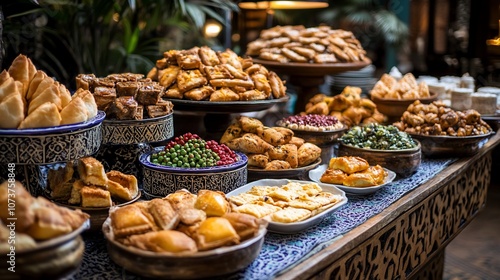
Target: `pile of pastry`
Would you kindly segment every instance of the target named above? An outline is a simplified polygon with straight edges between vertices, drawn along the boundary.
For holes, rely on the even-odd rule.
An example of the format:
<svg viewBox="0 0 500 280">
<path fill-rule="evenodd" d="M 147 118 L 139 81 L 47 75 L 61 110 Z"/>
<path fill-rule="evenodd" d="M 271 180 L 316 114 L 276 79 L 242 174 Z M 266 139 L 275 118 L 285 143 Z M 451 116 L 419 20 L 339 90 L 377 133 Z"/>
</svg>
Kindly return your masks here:
<svg viewBox="0 0 500 280">
<path fill-rule="evenodd" d="M 246 54 L 266 60 L 275 61 L 282 63 L 292 62 L 307 63 L 335 63 L 358 62 L 369 61 L 363 48 L 352 32 L 340 29 L 332 29 L 328 26 L 311 27 L 307 28 L 301 25 L 296 26 L 276 26 L 266 30 L 261 31 L 260 36 L 257 40 L 250 42 L 247 46 Z"/>
<path fill-rule="evenodd" d="M 226 130 L 219 143 L 227 145 L 232 150 L 243 152 L 248 156 L 248 167 L 260 168 L 266 170 L 278 170 L 294 168 L 306 166 L 316 161 L 321 155 L 321 148 L 312 143 L 306 142 L 301 138 L 294 136 L 294 132 L 288 128 L 280 127 L 270 127 L 264 126 L 260 120 L 244 116 L 239 116 Z"/>
<path fill-rule="evenodd" d="M 480 114 L 475 109 L 470 109 L 463 111 L 456 111 L 448 107 L 441 101 L 435 101 L 430 104 L 422 104 L 418 99 L 415 102 L 408 106 L 407 110 L 402 114 L 401 120 L 392 124 L 400 130 L 412 134 L 431 135 L 454 136 L 468 136 L 488 134 L 492 131 L 491 127 L 482 119 Z"/>
<path fill-rule="evenodd" d="M 110 119 L 127 120 L 141 120 L 147 118 L 153 118 L 163 116 L 171 113 L 173 109 L 173 104 L 169 101 L 161 99 L 165 92 L 165 88 L 162 86 L 141 74 L 125 73 L 111 74 L 105 77 L 98 78 L 93 74 L 81 74 L 76 77 L 76 88 L 89 90 L 93 95 L 98 108 L 106 113 L 106 118 Z"/>
<path fill-rule="evenodd" d="M 164 57 L 156 62 L 156 66 L 146 75 L 166 88 L 165 97 L 175 99 L 184 99 L 198 101 L 212 101 L 216 102 L 233 101 L 247 101 L 283 98 L 286 94 L 286 88 L 283 82 L 276 73 L 259 64 L 254 64 L 251 58 L 244 59 L 229 49 L 222 52 L 217 52 L 206 46 L 184 50 L 171 50 L 164 53 Z"/>
<path fill-rule="evenodd" d="M 115 240 L 125 245 L 153 252 L 190 253 L 238 244 L 253 237 L 258 233 L 260 228 L 267 226 L 267 222 L 249 215 L 231 212 L 231 206 L 224 193 L 210 190 L 200 190 L 196 195 L 184 189 L 168 195 L 164 198 L 158 198 L 148 201 L 137 202 L 121 207 L 114 207 L 110 209 L 110 238 Z"/>
<path fill-rule="evenodd" d="M 324 94 L 318 94 L 312 97 L 306 105 L 305 111 L 300 114 L 314 114 L 329 115 L 337 117 L 342 122 L 349 126 L 373 123 L 382 123 L 386 121 L 387 117 L 378 111 L 375 103 L 366 98 L 362 98 L 361 95 L 362 90 L 358 87 L 347 86 L 340 94 L 333 96 L 327 96 Z"/>
<path fill-rule="evenodd" d="M 372 97 L 392 99 L 411 99 L 426 98 L 431 96 L 427 83 L 424 81 L 417 83 L 416 79 L 412 73 L 408 73 L 403 76 L 400 80 L 396 80 L 395 78 L 388 74 L 384 73 L 380 79 L 374 86 L 370 93 Z"/>
<path fill-rule="evenodd" d="M 380 185 L 384 183 L 385 179 L 389 174 L 379 165 L 370 166 L 366 160 L 360 157 L 352 156 L 339 157 L 331 158 L 327 168 L 320 178 L 321 182 L 325 183 L 343 185 L 351 187 L 368 187 Z"/>
<path fill-rule="evenodd" d="M 73 205 L 78 205 L 85 208 L 110 207 L 114 204 L 113 199 L 126 202 L 135 198 L 139 193 L 138 183 L 135 176 L 126 174 L 116 170 L 112 170 L 106 173 L 101 162 L 92 157 L 86 157 L 78 160 L 75 167 L 71 161 L 64 166 L 57 169 L 50 169 L 48 173 L 48 187 L 50 191 L 50 195 L 52 199 Z"/>
<path fill-rule="evenodd" d="M 3 70 L 0 74 L 0 114 L 2 117 L 0 124 L 0 128 L 11 129 L 21 129 L 50 127 L 84 122 L 96 116 L 97 112 L 97 106 L 90 92 L 81 90 L 77 92 L 72 96 L 66 87 L 47 75 L 43 70 L 37 70 L 29 58 L 23 55 L 18 55 L 7 70 Z"/>
<path fill-rule="evenodd" d="M 67 208 L 58 206 L 42 197 L 32 197 L 20 182 L 16 181 L 12 184 L 6 181 L 0 185 L 0 252 L 8 252 L 12 250 L 10 246 L 15 246 L 15 250 L 23 250 L 37 247 L 37 241 L 43 241 L 67 234 L 79 228 L 88 220 L 89 216 L 79 210 L 71 210 Z M 13 202 L 15 199 L 15 206 L 12 206 Z"/>
<path fill-rule="evenodd" d="M 282 186 L 254 186 L 248 191 L 228 198 L 234 205 L 232 211 L 249 214 L 256 217 L 280 223 L 290 223 L 302 221 L 320 213 L 338 203 L 342 198 L 338 195 L 329 192 L 323 191 L 319 185 L 313 182 L 309 183 L 294 182 L 292 181 Z"/>
</svg>

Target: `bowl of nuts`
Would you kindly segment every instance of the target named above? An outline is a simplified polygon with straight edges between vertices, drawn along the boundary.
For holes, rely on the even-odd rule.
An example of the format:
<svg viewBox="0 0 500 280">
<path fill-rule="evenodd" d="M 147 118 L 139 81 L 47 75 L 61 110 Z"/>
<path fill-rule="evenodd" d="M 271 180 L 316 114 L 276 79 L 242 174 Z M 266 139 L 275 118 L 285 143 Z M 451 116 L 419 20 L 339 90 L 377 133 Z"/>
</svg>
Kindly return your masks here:
<svg viewBox="0 0 500 280">
<path fill-rule="evenodd" d="M 213 140 L 206 141 L 197 135 L 188 132 L 183 135 L 176 137 L 164 146 L 154 148 L 152 151 L 144 153 L 138 158 L 143 167 L 144 173 L 143 190 L 148 194 L 154 196 L 164 196 L 175 191 L 183 188 L 192 192 L 196 192 L 201 189 L 219 190 L 226 193 L 247 183 L 247 167 L 248 159 L 245 154 L 232 150 L 223 144 L 220 144 Z"/>
<path fill-rule="evenodd" d="M 349 128 L 334 116 L 315 114 L 308 114 L 306 115 L 295 115 L 283 118 L 276 123 L 279 126 L 291 129 L 294 133 L 294 135 L 303 139 L 308 142 L 318 145 L 323 145 L 331 143 L 341 136 Z"/>
<path fill-rule="evenodd" d="M 379 165 L 393 171 L 397 174 L 403 177 L 407 177 L 413 174 L 418 168 L 421 162 L 421 147 L 419 142 L 415 140 L 408 134 L 400 131 L 395 126 L 387 125 L 370 124 L 362 127 L 358 126 L 353 127 L 346 132 L 343 136 L 338 139 L 339 143 L 336 153 L 337 156 L 357 156 L 366 159 L 370 165 Z"/>
</svg>

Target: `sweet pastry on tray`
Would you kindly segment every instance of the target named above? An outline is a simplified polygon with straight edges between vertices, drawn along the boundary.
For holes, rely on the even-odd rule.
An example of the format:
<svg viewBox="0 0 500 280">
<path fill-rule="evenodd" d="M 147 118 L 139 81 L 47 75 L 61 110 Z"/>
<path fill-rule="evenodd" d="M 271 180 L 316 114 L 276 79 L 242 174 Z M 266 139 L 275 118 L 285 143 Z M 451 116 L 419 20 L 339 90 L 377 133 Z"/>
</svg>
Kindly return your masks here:
<svg viewBox="0 0 500 280">
<path fill-rule="evenodd" d="M 320 181 L 324 183 L 343 185 L 353 187 L 369 187 L 383 184 L 388 174 L 380 165 L 370 166 L 366 160 L 360 157 L 354 156 L 343 156 L 341 157 L 333 157 L 329 162 L 328 167 L 320 177 Z"/>
<path fill-rule="evenodd" d="M 292 223 L 301 221 L 311 217 L 331 207 L 341 200 L 340 196 L 325 191 L 316 183 L 290 182 L 281 186 L 253 186 L 250 190 L 228 198 L 233 204 L 233 211 L 248 214 L 259 218 L 263 218 L 274 222 L 285 223 Z"/>
<path fill-rule="evenodd" d="M 148 201 L 137 202 L 121 207 L 114 206 L 110 210 L 110 227 L 113 239 L 125 245 L 149 251 L 174 253 L 203 251 L 225 246 L 237 244 L 256 235 L 260 228 L 267 225 L 266 221 L 244 213 L 233 212 L 228 200 L 223 193 L 204 189 L 195 194 L 185 190 L 180 190 L 173 193 L 164 198 L 158 198 Z"/>
<path fill-rule="evenodd" d="M 269 71 L 262 65 L 253 63 L 251 59 L 240 57 L 230 49 L 217 52 L 205 46 L 182 50 L 172 50 L 164 53 L 164 58 L 157 61 L 156 65 L 146 76 L 166 88 L 164 97 L 175 99 L 184 99 L 196 101 L 207 101 L 220 102 L 261 100 L 283 98 L 286 94 L 286 88 L 283 82 L 275 72 Z"/>
<path fill-rule="evenodd" d="M 400 99 L 413 99 L 430 97 L 429 89 L 426 82 L 422 81 L 423 82 L 418 83 L 412 73 L 408 73 L 403 76 L 400 80 L 396 80 L 395 78 L 388 74 L 384 73 L 380 79 L 374 86 L 370 92 L 371 96 L 379 98 Z"/>
<path fill-rule="evenodd" d="M 352 32 L 339 29 L 332 29 L 327 26 L 313 27 L 307 28 L 301 25 L 295 26 L 277 26 L 261 31 L 260 36 L 257 40 L 250 42 L 247 46 L 246 54 L 257 58 L 284 63 L 290 62 L 299 63 L 315 63 L 322 64 L 329 63 L 369 61 L 363 48 Z"/>
<path fill-rule="evenodd" d="M 72 97 L 68 89 L 63 85 L 48 76 L 45 72 L 36 69 L 30 59 L 23 55 L 19 55 L 14 60 L 8 69 L 3 71 L 0 75 L 0 112 L 4 118 L 0 124 L 0 128 L 19 129 L 50 127 L 77 123 L 86 121 L 94 117 L 97 113 L 97 105 L 93 99 L 87 102 L 86 100 L 79 100 L 72 102 Z"/>
<path fill-rule="evenodd" d="M 245 153 L 248 158 L 248 166 L 265 170 L 282 170 L 306 166 L 316 161 L 321 156 L 321 148 L 311 143 L 306 142 L 302 139 L 294 136 L 294 132 L 288 128 L 280 127 L 266 127 L 259 119 L 243 116 L 238 116 L 228 127 L 221 138 L 220 143 L 225 144 L 231 149 Z"/>
</svg>

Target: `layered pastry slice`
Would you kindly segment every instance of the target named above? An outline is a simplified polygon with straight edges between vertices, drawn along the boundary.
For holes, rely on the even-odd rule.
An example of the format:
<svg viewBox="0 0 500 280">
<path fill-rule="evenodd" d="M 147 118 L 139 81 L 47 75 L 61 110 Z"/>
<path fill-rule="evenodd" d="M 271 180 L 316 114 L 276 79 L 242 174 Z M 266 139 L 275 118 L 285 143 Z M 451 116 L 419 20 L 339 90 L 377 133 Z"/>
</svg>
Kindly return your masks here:
<svg viewBox="0 0 500 280">
<path fill-rule="evenodd" d="M 126 174 L 116 170 L 111 171 L 106 173 L 106 176 L 108 180 L 108 189 L 112 196 L 128 201 L 132 200 L 133 198 L 137 196 L 139 191 L 137 179 L 135 176 Z"/>
</svg>

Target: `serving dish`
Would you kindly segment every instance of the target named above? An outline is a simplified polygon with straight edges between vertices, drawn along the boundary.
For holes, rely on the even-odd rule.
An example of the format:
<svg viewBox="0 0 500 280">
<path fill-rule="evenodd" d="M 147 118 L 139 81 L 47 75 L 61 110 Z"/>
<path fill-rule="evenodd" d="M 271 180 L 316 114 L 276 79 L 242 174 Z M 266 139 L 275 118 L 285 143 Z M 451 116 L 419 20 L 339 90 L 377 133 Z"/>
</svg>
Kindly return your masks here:
<svg viewBox="0 0 500 280">
<path fill-rule="evenodd" d="M 93 154 L 97 152 L 102 142 L 102 123 L 105 117 L 105 113 L 99 110 L 97 115 L 88 121 L 80 123 L 53 127 L 29 129 L 0 129 L 0 162 L 19 164 L 50 164 L 60 162 L 65 162 Z"/>
<path fill-rule="evenodd" d="M 338 156 L 356 156 L 366 159 L 370 165 L 379 165 L 393 171 L 397 174 L 403 177 L 407 177 L 413 174 L 419 168 L 421 161 L 421 145 L 417 140 L 417 145 L 415 148 L 398 150 L 387 150 L 371 149 L 359 148 L 339 142 L 338 147 L 337 145 L 335 154 Z"/>
<path fill-rule="evenodd" d="M 110 221 L 109 217 L 102 226 L 102 230 L 107 241 L 107 248 L 109 256 L 115 263 L 127 270 L 144 277 L 168 279 L 194 279 L 226 276 L 238 271 L 248 266 L 258 255 L 262 247 L 267 230 L 265 225 L 261 225 L 258 232 L 255 236 L 236 245 L 218 248 L 211 250 L 193 253 L 156 253 L 126 246 L 114 240 L 110 226 Z"/>
<path fill-rule="evenodd" d="M 312 163 L 306 166 L 296 168 L 277 170 L 268 170 L 250 167 L 248 167 L 248 180 L 249 182 L 258 180 L 263 179 L 290 179 L 307 180 L 307 172 L 312 169 L 318 166 L 322 162 L 321 157 Z"/>
<path fill-rule="evenodd" d="M 333 142 L 338 138 L 342 136 L 348 128 L 345 124 L 342 128 L 334 130 L 318 131 L 312 131 L 295 129 L 291 129 L 294 133 L 294 135 L 303 139 L 307 142 L 312 143 L 318 145 L 324 145 L 329 144 Z"/>
<path fill-rule="evenodd" d="M 12 278 L 7 279 L 29 279 L 35 277 L 38 279 L 63 279 L 69 277 L 78 269 L 81 264 L 85 247 L 84 242 L 80 234 L 90 227 L 90 223 L 88 219 L 77 229 L 65 235 L 61 236 L 42 242 L 38 242 L 35 248 L 15 251 L 15 273 L 11 273 L 7 270 L 10 265 L 8 262 L 11 258 L 2 252 L 0 259 L 1 263 L 0 268 L 3 272 L 2 275 L 6 276 L 8 272 Z"/>
<path fill-rule="evenodd" d="M 323 183 L 324 184 L 333 186 L 338 188 L 349 194 L 364 195 L 371 194 L 381 189 L 393 181 L 396 177 L 396 173 L 386 168 L 383 169 L 389 174 L 385 177 L 384 183 L 376 186 L 366 187 L 351 187 L 343 185 Z M 323 164 L 314 169 L 309 171 L 309 178 L 313 181 L 318 183 L 322 183 L 320 180 L 323 173 L 327 170 L 328 166 L 327 164 Z"/>
<path fill-rule="evenodd" d="M 389 117 L 389 119 L 395 120 L 400 118 L 407 109 L 409 105 L 413 104 L 416 100 L 420 100 L 421 104 L 429 104 L 438 99 L 438 94 L 434 92 L 430 92 L 431 95 L 429 97 L 425 97 L 412 99 L 404 99 L 382 98 L 371 95 L 371 99 L 377 106 L 377 110 L 381 113 Z"/>
<path fill-rule="evenodd" d="M 83 212 L 90 215 L 89 222 L 89 231 L 98 231 L 102 229 L 102 225 L 109 215 L 109 207 L 83 207 L 76 205 L 72 205 L 61 201 L 51 199 L 55 203 L 60 206 L 69 208 L 74 210 L 79 209 Z M 124 206 L 133 203 L 141 198 L 141 192 L 139 192 L 134 198 L 129 201 L 126 201 L 113 198 L 114 205 L 119 206 Z M 48 200 L 52 198 L 47 196 Z"/>
<path fill-rule="evenodd" d="M 309 218 L 299 222 L 289 223 L 280 223 L 269 221 L 267 229 L 270 231 L 278 233 L 287 234 L 297 233 L 320 223 L 325 216 L 329 215 L 343 205 L 347 203 L 347 198 L 344 191 L 341 190 L 335 186 L 322 183 L 316 183 L 321 187 L 323 191 L 341 196 L 341 200 L 329 208 Z M 283 179 L 261 179 L 247 184 L 226 194 L 227 197 L 235 196 L 242 193 L 248 192 L 253 186 L 283 186 L 290 182 L 295 182 L 305 184 L 310 184 L 311 181 Z"/>
<path fill-rule="evenodd" d="M 480 144 L 495 133 L 492 131 L 484 135 L 462 136 L 450 136 L 410 134 L 413 138 L 421 142 L 421 149 L 423 154 L 428 157 L 456 156 L 461 157 L 470 156 L 476 153 L 480 147 Z"/>
<path fill-rule="evenodd" d="M 159 117 L 140 120 L 115 120 L 107 119 L 102 122 L 103 138 L 103 144 L 111 144 L 115 145 L 119 144 L 124 145 L 143 143 L 159 142 L 171 138 L 174 134 L 174 130 L 173 113 L 172 113 Z"/>
<path fill-rule="evenodd" d="M 144 173 L 143 188 L 150 195 L 163 197 L 180 189 L 186 189 L 192 193 L 196 193 L 202 189 L 217 190 L 226 193 L 247 183 L 247 167 L 248 159 L 246 155 L 239 152 L 235 152 L 237 156 L 238 160 L 232 164 L 219 166 L 196 168 L 191 168 L 173 167 L 154 164 L 150 161 L 150 156 L 154 153 L 162 151 L 164 147 L 157 147 L 149 152 L 143 153 L 139 158 Z"/>
<path fill-rule="evenodd" d="M 348 71 L 358 70 L 363 68 L 371 64 L 371 60 L 367 59 L 361 62 L 339 63 L 310 63 L 290 62 L 284 63 L 273 61 L 265 60 L 257 58 L 252 58 L 253 62 L 256 63 L 261 64 L 272 70 L 274 70 L 279 73 L 293 74 L 299 76 L 318 76 L 329 75 L 343 72 Z"/>
<path fill-rule="evenodd" d="M 276 99 L 257 100 L 249 101 L 235 101 L 221 102 L 203 101 L 199 101 L 179 99 L 165 99 L 171 101 L 174 105 L 176 110 L 195 111 L 211 112 L 216 113 L 229 113 L 250 112 L 263 110 L 268 109 L 274 105 L 288 102 L 290 96 L 284 96 L 284 97 Z"/>
</svg>

